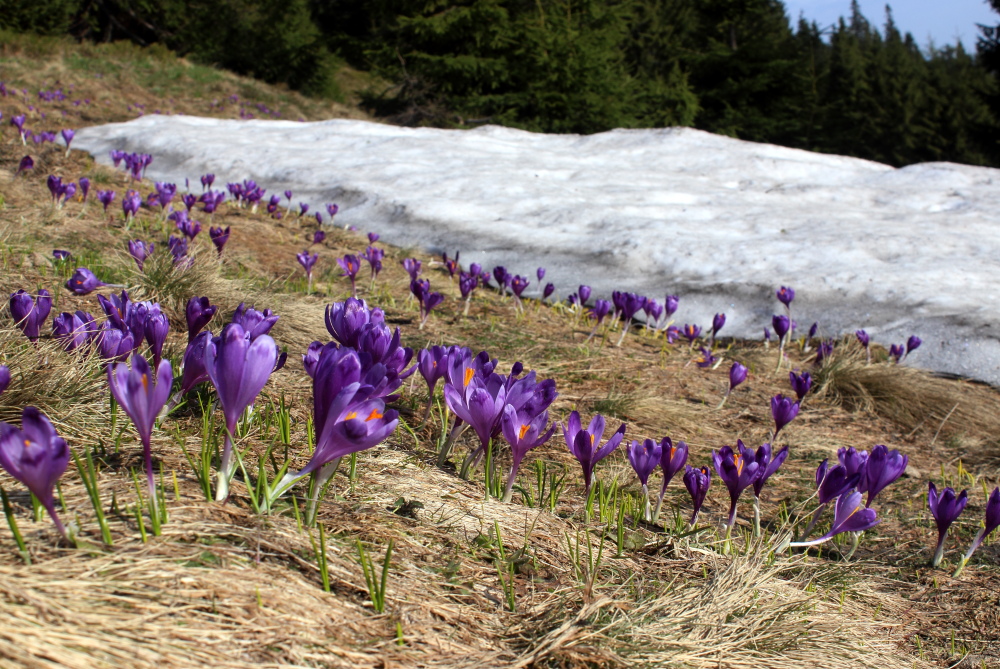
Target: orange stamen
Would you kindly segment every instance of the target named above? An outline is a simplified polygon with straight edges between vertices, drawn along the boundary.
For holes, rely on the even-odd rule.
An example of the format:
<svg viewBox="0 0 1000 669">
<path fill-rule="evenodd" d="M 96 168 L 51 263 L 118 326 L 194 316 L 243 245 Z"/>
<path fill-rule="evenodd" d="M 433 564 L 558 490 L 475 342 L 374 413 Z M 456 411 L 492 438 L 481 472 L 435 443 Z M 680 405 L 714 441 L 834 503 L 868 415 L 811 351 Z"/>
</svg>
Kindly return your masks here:
<svg viewBox="0 0 1000 669">
<path fill-rule="evenodd" d="M 379 419 L 383 417 L 383 414 L 378 411 L 377 409 L 373 409 L 365 420 L 367 422 L 375 419 Z"/>
<path fill-rule="evenodd" d="M 528 431 L 530 429 L 528 424 L 524 424 L 520 427 L 519 432 L 519 439 L 523 439 L 525 435 Z"/>
<path fill-rule="evenodd" d="M 357 412 L 351 411 L 353 412 L 351 412 L 345 416 L 344 421 L 353 419 L 357 417 Z"/>
<path fill-rule="evenodd" d="M 465 370 L 464 382 L 464 386 L 468 386 L 474 376 L 475 372 L 473 368 L 469 368 Z"/>
</svg>

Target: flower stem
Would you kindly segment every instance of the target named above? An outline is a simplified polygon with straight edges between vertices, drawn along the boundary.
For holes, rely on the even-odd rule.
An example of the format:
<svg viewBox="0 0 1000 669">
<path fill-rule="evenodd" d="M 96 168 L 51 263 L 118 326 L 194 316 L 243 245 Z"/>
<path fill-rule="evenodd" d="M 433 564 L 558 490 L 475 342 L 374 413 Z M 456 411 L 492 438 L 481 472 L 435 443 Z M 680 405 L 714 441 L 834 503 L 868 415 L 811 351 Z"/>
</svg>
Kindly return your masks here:
<svg viewBox="0 0 1000 669">
<path fill-rule="evenodd" d="M 977 534 L 970 548 L 962 559 L 958 567 L 952 577 L 958 577 L 961 573 L 975 551 L 982 542 L 985 536 L 985 528 L 981 528 Z"/>
<path fill-rule="evenodd" d="M 931 561 L 931 566 L 935 568 L 938 567 L 943 558 L 945 547 L 946 532 L 939 532 L 939 540 L 934 554 Z"/>
<path fill-rule="evenodd" d="M 758 538 L 761 534 L 760 523 L 760 502 L 759 498 L 755 494 L 753 501 L 754 523 L 754 536 Z"/>
</svg>

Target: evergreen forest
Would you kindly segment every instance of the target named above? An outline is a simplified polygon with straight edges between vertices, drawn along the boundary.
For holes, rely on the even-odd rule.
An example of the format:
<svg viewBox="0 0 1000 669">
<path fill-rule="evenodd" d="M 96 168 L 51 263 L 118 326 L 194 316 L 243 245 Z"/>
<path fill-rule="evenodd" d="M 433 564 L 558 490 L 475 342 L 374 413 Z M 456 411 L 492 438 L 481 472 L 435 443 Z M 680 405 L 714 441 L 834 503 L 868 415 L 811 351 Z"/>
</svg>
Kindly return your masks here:
<svg viewBox="0 0 1000 669">
<path fill-rule="evenodd" d="M 491 123 L 544 132 L 594 133 L 616 128 L 690 126 L 743 139 L 865 158 L 899 166 L 928 160 L 1000 166 L 1000 26 L 980 26 L 975 53 L 956 45 L 921 44 L 897 28 L 888 5 L 884 17 L 864 17 L 855 1 L 835 25 L 822 26 L 790 15 L 781 0 L 0 0 L 0 29 L 96 41 L 129 40 L 143 45 L 159 43 L 194 61 L 215 65 L 319 96 L 337 96 L 333 73 L 345 64 L 370 74 L 372 83 L 361 97 L 369 111 L 393 123 L 462 128 Z M 1000 0 L 988 0 L 995 11 L 1000 24 Z"/>
</svg>

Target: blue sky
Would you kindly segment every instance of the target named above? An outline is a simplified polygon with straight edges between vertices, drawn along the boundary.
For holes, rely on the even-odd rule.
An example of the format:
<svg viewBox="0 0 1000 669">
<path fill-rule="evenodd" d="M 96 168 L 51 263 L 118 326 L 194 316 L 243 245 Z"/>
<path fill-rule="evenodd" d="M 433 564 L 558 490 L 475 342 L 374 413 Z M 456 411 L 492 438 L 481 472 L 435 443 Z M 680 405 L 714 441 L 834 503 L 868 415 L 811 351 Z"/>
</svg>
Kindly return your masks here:
<svg viewBox="0 0 1000 669">
<path fill-rule="evenodd" d="M 1000 25 L 1000 15 L 993 13 L 985 0 L 898 0 L 888 3 L 892 8 L 894 19 L 901 32 L 910 32 L 922 47 L 926 47 L 931 38 L 936 46 L 954 44 L 959 38 L 968 50 L 974 49 L 978 32 L 976 23 Z M 847 16 L 850 11 L 850 0 L 784 0 L 794 28 L 801 12 L 809 20 L 815 20 L 822 28 L 835 23 L 840 16 Z M 884 22 L 886 0 L 860 0 L 861 11 L 869 21 L 881 28 Z"/>
</svg>

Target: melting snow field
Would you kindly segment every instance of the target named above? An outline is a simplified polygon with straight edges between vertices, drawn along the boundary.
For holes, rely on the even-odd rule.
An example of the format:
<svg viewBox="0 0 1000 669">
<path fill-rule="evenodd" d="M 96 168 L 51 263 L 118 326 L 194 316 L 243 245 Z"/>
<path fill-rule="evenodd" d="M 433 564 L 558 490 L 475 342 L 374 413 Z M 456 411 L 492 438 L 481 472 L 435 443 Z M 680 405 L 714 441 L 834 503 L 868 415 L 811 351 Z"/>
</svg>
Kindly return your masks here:
<svg viewBox="0 0 1000 669">
<path fill-rule="evenodd" d="M 380 233 L 384 242 L 460 254 L 462 263 L 500 264 L 531 279 L 540 264 L 563 297 L 587 282 L 601 298 L 616 289 L 643 293 L 661 301 L 668 292 L 682 297 L 675 321 L 710 325 L 713 313 L 726 312 L 728 322 L 720 335 L 760 338 L 773 313 L 783 313 L 773 291 L 781 284 L 797 289 L 792 311 L 802 333 L 815 320 L 823 337 L 865 328 L 881 344 L 902 343 L 913 333 L 925 340 L 911 360 L 914 365 L 1000 383 L 1000 170 L 945 163 L 920 164 L 898 169 L 869 161 L 746 142 L 691 129 L 617 130 L 590 136 L 537 134 L 493 126 L 465 131 L 406 128 L 349 120 L 308 123 L 146 116 L 133 122 L 80 129 L 73 144 L 108 164 L 111 148 L 154 155 L 147 177 L 200 189 L 199 176 L 212 171 L 218 185 L 250 177 L 271 193 L 293 190 L 293 202 L 340 204 L 336 223 Z M 525 294 L 537 294 L 541 288 L 533 284 Z"/>
</svg>

